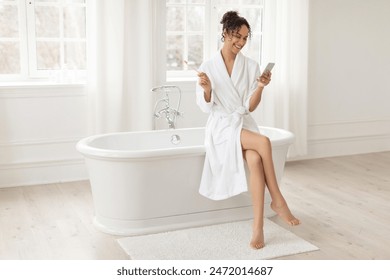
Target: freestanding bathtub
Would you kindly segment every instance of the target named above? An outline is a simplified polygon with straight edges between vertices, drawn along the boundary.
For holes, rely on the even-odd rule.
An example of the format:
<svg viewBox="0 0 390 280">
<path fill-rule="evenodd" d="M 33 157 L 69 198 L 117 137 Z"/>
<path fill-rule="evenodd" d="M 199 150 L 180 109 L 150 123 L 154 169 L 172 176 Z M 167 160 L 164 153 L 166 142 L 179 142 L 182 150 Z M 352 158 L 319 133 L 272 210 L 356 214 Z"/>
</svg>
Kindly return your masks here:
<svg viewBox="0 0 390 280">
<path fill-rule="evenodd" d="M 106 233 L 118 235 L 138 235 L 204 225 L 247 219 L 252 217 L 251 197 L 249 193 L 244 193 L 229 199 L 220 201 L 209 200 L 198 193 L 205 155 L 204 140 L 204 128 L 184 129 L 118 133 L 93 136 L 83 139 L 77 144 L 77 148 L 85 157 L 91 185 L 95 211 L 94 223 L 97 228 Z M 294 140 L 294 136 L 290 131 L 266 127 L 259 127 L 262 134 L 268 136 L 272 142 L 273 157 L 277 178 L 279 182 L 283 172 L 286 156 L 290 145 Z M 269 216 L 271 212 L 269 208 L 270 197 L 266 191 L 265 206 L 265 215 Z"/>
</svg>

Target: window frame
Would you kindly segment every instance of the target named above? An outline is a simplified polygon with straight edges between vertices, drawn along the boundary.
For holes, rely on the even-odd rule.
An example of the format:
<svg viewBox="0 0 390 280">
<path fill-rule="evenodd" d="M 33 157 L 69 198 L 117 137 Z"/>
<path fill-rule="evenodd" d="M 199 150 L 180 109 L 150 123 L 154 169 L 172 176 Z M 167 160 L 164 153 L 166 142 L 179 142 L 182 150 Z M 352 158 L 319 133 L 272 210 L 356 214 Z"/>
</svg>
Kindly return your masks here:
<svg viewBox="0 0 390 280">
<path fill-rule="evenodd" d="M 250 7 L 251 5 L 242 3 L 242 0 L 237 0 L 232 4 L 223 4 L 218 5 L 218 0 L 205 0 L 204 6 L 205 8 L 205 18 L 203 34 L 204 35 L 203 46 L 203 61 L 210 59 L 214 53 L 218 50 L 218 44 L 220 40 L 221 35 L 218 29 L 219 22 L 211 19 L 218 18 L 218 13 L 217 6 L 222 6 L 228 9 L 238 10 L 241 8 Z M 196 76 L 194 76 L 194 71 L 190 69 L 188 70 L 170 70 L 166 69 L 166 80 L 170 82 L 173 81 L 177 81 L 196 80 Z M 265 0 L 260 0 L 262 1 L 261 8 L 261 29 L 259 34 L 255 34 L 252 30 L 252 35 L 257 36 L 261 36 L 260 47 L 259 51 L 260 55 L 258 59 L 260 65 L 262 61 L 262 57 L 264 26 L 264 20 Z M 166 4 L 166 7 L 171 6 L 180 6 L 180 4 L 172 4 L 170 5 Z M 171 32 L 166 31 L 166 36 Z M 181 5 L 186 7 L 188 4 L 183 4 Z M 220 38 L 217 40 L 211 39 L 213 38 Z M 184 52 L 187 52 L 187 48 L 185 48 Z M 184 43 L 187 45 L 187 42 Z"/>
</svg>

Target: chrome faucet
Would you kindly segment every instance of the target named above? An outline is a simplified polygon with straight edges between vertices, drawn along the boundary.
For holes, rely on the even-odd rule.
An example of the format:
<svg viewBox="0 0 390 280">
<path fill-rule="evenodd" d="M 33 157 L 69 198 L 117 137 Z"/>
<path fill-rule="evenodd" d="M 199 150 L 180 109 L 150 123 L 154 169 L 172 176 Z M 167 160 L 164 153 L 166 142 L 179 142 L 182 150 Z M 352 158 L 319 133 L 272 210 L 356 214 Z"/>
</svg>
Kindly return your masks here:
<svg viewBox="0 0 390 280">
<path fill-rule="evenodd" d="M 154 108 L 154 113 L 153 115 L 156 120 L 164 116 L 168 124 L 169 129 L 175 129 L 176 125 L 176 120 L 177 116 L 183 116 L 183 112 L 179 112 L 179 110 L 181 99 L 181 91 L 179 87 L 171 85 L 166 85 L 157 87 L 151 89 L 152 92 L 162 92 L 163 94 L 162 98 L 156 101 Z M 172 91 L 172 90 L 176 90 L 179 95 L 178 103 L 176 109 L 172 108 L 170 104 L 170 100 L 169 95 Z"/>
</svg>

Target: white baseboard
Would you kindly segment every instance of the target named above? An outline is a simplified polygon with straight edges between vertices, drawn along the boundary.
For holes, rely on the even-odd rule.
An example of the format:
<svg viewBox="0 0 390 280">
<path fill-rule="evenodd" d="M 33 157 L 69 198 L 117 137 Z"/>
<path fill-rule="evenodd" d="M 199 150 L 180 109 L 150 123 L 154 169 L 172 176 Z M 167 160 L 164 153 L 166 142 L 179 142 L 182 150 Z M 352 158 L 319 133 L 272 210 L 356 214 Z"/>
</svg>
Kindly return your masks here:
<svg viewBox="0 0 390 280">
<path fill-rule="evenodd" d="M 315 140 L 309 141 L 308 150 L 308 158 L 319 158 L 360 154 L 380 152 L 386 151 L 390 151 L 390 135 L 386 136 L 374 136 L 343 138 L 333 139 L 319 140 Z"/>
<path fill-rule="evenodd" d="M 4 143 L 0 143 L 0 188 L 29 185 L 54 183 L 71 181 L 84 180 L 88 178 L 83 157 L 76 151 L 75 146 L 80 137 L 75 138 L 59 139 L 40 139 L 16 142 Z"/>
<path fill-rule="evenodd" d="M 55 161 L 32 162 L 28 163 L 21 163 L 4 165 L 3 163 L 0 167 L 0 188 L 32 185 L 56 183 L 84 180 L 88 179 L 88 177 L 85 164 L 83 159 L 76 159 L 67 159 Z"/>
<path fill-rule="evenodd" d="M 310 125 L 308 131 L 308 155 L 291 159 L 289 160 L 298 160 L 319 158 L 350 155 L 368 153 L 372 153 L 386 151 L 390 151 L 390 120 L 363 120 L 359 121 L 350 121 L 315 124 Z"/>
</svg>

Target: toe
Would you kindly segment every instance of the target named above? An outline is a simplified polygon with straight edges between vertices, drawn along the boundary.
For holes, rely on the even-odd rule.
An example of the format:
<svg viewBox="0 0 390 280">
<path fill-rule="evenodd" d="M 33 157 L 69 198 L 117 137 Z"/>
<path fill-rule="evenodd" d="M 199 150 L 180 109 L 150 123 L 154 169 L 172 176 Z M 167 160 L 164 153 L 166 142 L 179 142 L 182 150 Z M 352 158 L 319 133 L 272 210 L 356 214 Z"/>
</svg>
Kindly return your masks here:
<svg viewBox="0 0 390 280">
<path fill-rule="evenodd" d="M 256 244 L 251 244 L 251 247 L 256 250 L 262 249 L 265 245 L 262 243 L 258 243 Z"/>
<path fill-rule="evenodd" d="M 291 221 L 291 225 L 294 226 L 299 225 L 300 224 L 300 220 L 296 219 L 294 219 Z"/>
</svg>

